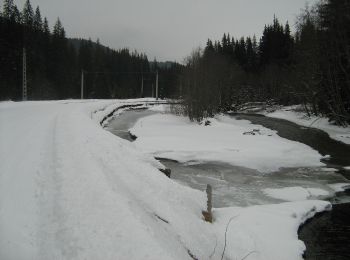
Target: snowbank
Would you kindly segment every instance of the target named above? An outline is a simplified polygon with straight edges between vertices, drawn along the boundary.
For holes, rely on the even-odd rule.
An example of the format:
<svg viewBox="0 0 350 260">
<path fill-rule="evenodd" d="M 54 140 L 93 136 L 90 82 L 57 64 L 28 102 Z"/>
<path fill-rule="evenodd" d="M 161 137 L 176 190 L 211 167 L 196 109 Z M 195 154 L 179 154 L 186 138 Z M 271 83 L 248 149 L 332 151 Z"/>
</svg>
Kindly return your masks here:
<svg viewBox="0 0 350 260">
<path fill-rule="evenodd" d="M 271 113 L 265 113 L 263 114 L 269 117 L 284 119 L 290 121 L 303 126 L 316 128 L 322 130 L 327 133 L 328 133 L 330 137 L 334 139 L 350 145 L 350 126 L 346 127 L 341 127 L 334 125 L 330 124 L 327 118 L 318 117 L 314 116 L 309 117 L 303 112 L 297 112 L 300 108 L 300 106 L 287 106 L 289 107 L 284 107 Z"/>
<path fill-rule="evenodd" d="M 226 259 L 243 259 L 249 254 L 246 259 L 273 260 L 290 260 L 303 259 L 302 255 L 305 249 L 304 243 L 298 239 L 297 233 L 299 226 L 318 212 L 331 209 L 331 205 L 327 202 L 323 201 L 311 201 L 293 202 L 273 205 L 255 206 L 244 208 L 231 208 L 217 209 L 214 214 L 215 220 L 214 226 L 217 228 L 218 244 L 223 244 L 225 230 L 229 222 L 230 223 L 227 229 L 227 247 L 225 253 Z M 220 259 L 222 248 L 218 246 L 214 259 Z"/>
<path fill-rule="evenodd" d="M 254 250 L 249 259 L 300 259 L 305 246 L 298 240 L 296 232 L 300 224 L 315 213 L 329 208 L 329 202 L 312 201 L 244 208 L 217 209 L 214 213 L 216 223 L 210 224 L 203 221 L 201 211 L 206 207 L 206 197 L 204 193 L 178 184 L 158 171 L 159 162 L 146 153 L 139 151 L 138 146 L 121 139 L 102 129 L 100 122 L 110 112 L 126 104 L 143 104 L 140 100 L 69 100 L 45 102 L 0 102 L 0 259 L 192 259 L 190 254 L 199 259 L 220 259 L 224 244 L 224 232 L 229 218 L 239 215 L 232 222 L 228 230 L 225 257 L 234 259 Z"/>
<path fill-rule="evenodd" d="M 329 184 L 328 186 L 334 190 L 336 192 L 343 192 L 348 189 L 350 189 L 350 184 L 348 183 L 337 183 L 333 184 Z"/>
<path fill-rule="evenodd" d="M 237 120 L 228 116 L 220 115 L 211 120 L 210 126 L 200 125 L 194 122 L 190 122 L 187 117 L 177 116 L 169 114 L 156 114 L 140 119 L 130 131 L 134 135 L 138 137 L 134 144 L 145 152 L 151 153 L 157 157 L 166 158 L 188 163 L 196 163 L 206 161 L 214 161 L 227 163 L 234 165 L 255 169 L 262 172 L 271 172 L 283 167 L 321 166 L 324 164 L 319 161 L 322 157 L 318 152 L 306 145 L 279 137 L 276 132 L 258 125 L 251 124 L 248 120 Z"/>
</svg>

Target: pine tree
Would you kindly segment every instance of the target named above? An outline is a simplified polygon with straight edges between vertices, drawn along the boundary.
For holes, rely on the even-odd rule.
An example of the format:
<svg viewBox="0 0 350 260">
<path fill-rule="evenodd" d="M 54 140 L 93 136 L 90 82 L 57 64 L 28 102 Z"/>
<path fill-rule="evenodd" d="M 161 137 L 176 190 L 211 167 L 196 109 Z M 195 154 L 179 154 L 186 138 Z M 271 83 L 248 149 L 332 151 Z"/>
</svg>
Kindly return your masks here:
<svg viewBox="0 0 350 260">
<path fill-rule="evenodd" d="M 13 21 L 15 21 L 15 23 L 20 24 L 22 23 L 22 19 L 21 14 L 16 5 L 15 7 L 14 5 L 12 17 Z"/>
<path fill-rule="evenodd" d="M 53 36 L 56 38 L 60 39 L 64 39 L 65 37 L 65 31 L 59 18 L 57 18 L 57 20 L 54 26 L 53 31 Z"/>
<path fill-rule="evenodd" d="M 48 21 L 46 17 L 44 19 L 42 30 L 43 31 L 45 35 L 49 35 L 50 33 L 50 31 Z"/>
<path fill-rule="evenodd" d="M 333 118 L 337 123 L 350 122 L 350 53 L 349 49 L 350 43 L 350 30 L 349 26 L 350 22 L 350 0 L 328 0 L 320 7 L 321 33 L 322 37 L 321 42 L 322 58 L 321 66 L 323 71 L 322 84 L 324 90 L 327 94 L 328 98 L 328 104 L 326 104 Z"/>
<path fill-rule="evenodd" d="M 13 1 L 14 0 L 4 0 L 3 6 L 3 10 L 2 15 L 3 17 L 9 19 L 13 16 L 14 8 L 15 7 Z"/>
<path fill-rule="evenodd" d="M 42 31 L 43 25 L 42 19 L 40 11 L 39 6 L 37 6 L 33 20 L 33 26 L 34 30 L 38 31 Z"/>
<path fill-rule="evenodd" d="M 246 53 L 247 57 L 246 60 L 246 65 L 245 67 L 247 71 L 253 71 L 255 66 L 255 61 L 256 57 L 255 52 L 253 47 L 253 43 L 250 37 L 247 37 L 246 42 Z"/>
<path fill-rule="evenodd" d="M 34 14 L 33 9 L 29 0 L 26 0 L 22 13 L 22 21 L 25 26 L 32 27 L 33 25 L 34 18 Z"/>
<path fill-rule="evenodd" d="M 204 55 L 208 54 L 209 52 L 211 53 L 215 51 L 212 41 L 209 39 L 208 38 L 205 49 L 204 50 Z"/>
</svg>

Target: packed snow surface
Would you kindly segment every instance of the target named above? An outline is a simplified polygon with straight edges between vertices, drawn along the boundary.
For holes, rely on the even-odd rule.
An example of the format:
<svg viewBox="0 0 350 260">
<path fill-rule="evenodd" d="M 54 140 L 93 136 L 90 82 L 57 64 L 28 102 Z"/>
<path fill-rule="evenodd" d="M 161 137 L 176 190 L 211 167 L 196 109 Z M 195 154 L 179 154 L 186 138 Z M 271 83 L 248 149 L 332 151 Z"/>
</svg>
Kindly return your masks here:
<svg viewBox="0 0 350 260">
<path fill-rule="evenodd" d="M 329 134 L 330 137 L 334 139 L 350 145 L 350 126 L 346 127 L 342 127 L 331 124 L 328 119 L 323 117 L 309 116 L 306 115 L 305 112 L 301 112 L 300 106 L 287 106 L 270 113 L 264 113 L 266 116 L 276 118 L 284 119 L 295 123 L 303 126 L 316 128 L 324 131 Z"/>
<path fill-rule="evenodd" d="M 206 197 L 205 193 L 181 185 L 168 178 L 157 169 L 164 167 L 150 155 L 139 150 L 139 146 L 121 139 L 104 130 L 100 124 L 103 118 L 117 108 L 129 104 L 144 104 L 147 100 L 77 100 L 42 102 L 0 102 L 0 259 L 173 259 L 192 259 L 190 255 L 200 259 L 221 259 L 225 241 L 224 237 L 226 226 L 233 217 L 227 229 L 227 243 L 224 259 L 241 259 L 250 253 L 249 259 L 301 259 L 305 246 L 297 237 L 298 226 L 316 213 L 330 208 L 330 203 L 322 201 L 306 201 L 240 208 L 226 208 L 214 210 L 215 223 L 210 224 L 203 221 L 201 212 L 206 208 Z M 289 144 L 290 149 L 299 149 L 316 165 L 318 155 L 297 144 Z M 224 119 L 213 121 L 213 126 L 223 124 L 229 127 L 233 122 L 223 123 Z M 271 147 L 272 152 L 275 145 L 273 141 Z M 278 138 L 272 134 L 272 139 Z"/>
<path fill-rule="evenodd" d="M 186 117 L 169 114 L 156 114 L 140 119 L 130 131 L 134 135 L 138 137 L 135 142 L 135 145 L 144 151 L 154 154 L 157 157 L 176 160 L 180 162 L 193 163 L 213 161 L 228 163 L 232 165 L 240 166 L 258 170 L 262 172 L 269 172 L 276 171 L 282 167 L 322 166 L 324 164 L 319 161 L 323 157 L 316 151 L 306 145 L 279 137 L 275 131 L 265 128 L 259 125 L 255 125 L 245 120 L 237 120 L 229 116 L 220 115 L 210 120 L 210 125 L 199 124 L 191 121 Z"/>
</svg>

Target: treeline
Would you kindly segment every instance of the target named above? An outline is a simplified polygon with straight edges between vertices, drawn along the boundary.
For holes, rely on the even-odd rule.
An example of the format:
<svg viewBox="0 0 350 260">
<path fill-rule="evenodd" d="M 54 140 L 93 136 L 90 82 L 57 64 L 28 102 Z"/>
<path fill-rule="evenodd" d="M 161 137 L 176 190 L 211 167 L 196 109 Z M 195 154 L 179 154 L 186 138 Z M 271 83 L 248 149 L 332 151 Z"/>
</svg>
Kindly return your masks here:
<svg viewBox="0 0 350 260">
<path fill-rule="evenodd" d="M 178 69 L 176 63 L 173 67 L 162 69 L 156 65 L 151 68 L 150 63 L 146 55 L 135 51 L 131 52 L 126 48 L 118 50 L 113 50 L 90 40 L 68 39 L 61 22 L 58 18 L 51 31 L 47 19 L 42 17 L 38 6 L 34 11 L 29 0 L 26 1 L 21 13 L 12 0 L 4 0 L 3 10 L 0 14 L 0 100 L 22 100 L 22 68 L 23 48 L 26 48 L 27 64 L 28 97 L 30 100 L 51 99 L 80 98 L 81 75 L 84 70 L 84 98 L 127 98 L 145 96 L 151 96 L 155 86 L 155 71 L 159 70 L 160 88 L 160 96 L 171 95 L 176 81 L 172 76 Z M 144 81 L 144 90 L 141 94 L 142 77 Z"/>
<path fill-rule="evenodd" d="M 350 123 L 350 0 L 328 0 L 319 3 L 310 9 L 306 9 L 298 18 L 297 31 L 292 36 L 289 24 L 282 25 L 275 16 L 271 25 L 265 25 L 262 36 L 257 42 L 256 36 L 236 39 L 225 33 L 220 41 L 213 41 L 209 39 L 204 50 L 196 49 L 187 59 L 181 82 L 186 111 L 191 118 L 199 121 L 220 111 L 225 111 L 233 109 L 232 105 L 238 105 L 246 102 L 257 101 L 273 101 L 283 105 L 296 104 L 303 104 L 309 113 L 325 115 L 338 124 Z"/>
</svg>

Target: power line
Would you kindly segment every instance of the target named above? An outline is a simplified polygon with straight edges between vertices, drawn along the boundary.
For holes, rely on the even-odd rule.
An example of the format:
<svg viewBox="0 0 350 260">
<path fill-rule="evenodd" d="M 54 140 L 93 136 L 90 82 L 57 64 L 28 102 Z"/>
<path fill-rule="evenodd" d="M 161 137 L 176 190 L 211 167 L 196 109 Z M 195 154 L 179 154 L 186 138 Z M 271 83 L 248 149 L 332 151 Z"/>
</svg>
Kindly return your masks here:
<svg viewBox="0 0 350 260">
<path fill-rule="evenodd" d="M 86 71 L 84 69 L 84 74 L 142 74 L 140 75 L 148 74 L 152 74 L 156 75 L 158 73 L 156 72 L 110 72 L 96 71 L 92 72 Z"/>
<path fill-rule="evenodd" d="M 143 75 L 151 74 L 155 75 L 156 94 L 156 98 L 158 101 L 158 89 L 159 85 L 158 82 L 159 80 L 158 71 L 154 72 L 111 72 L 93 71 L 88 71 L 82 70 L 81 73 L 81 99 L 85 98 L 84 97 L 84 75 L 87 74 L 109 74 L 111 75 L 116 74 L 114 75 L 121 74 L 139 74 L 142 76 L 141 87 L 141 97 L 143 96 L 144 86 L 143 87 L 144 80 Z M 153 90 L 153 83 L 152 86 L 152 96 L 154 95 Z"/>
</svg>

